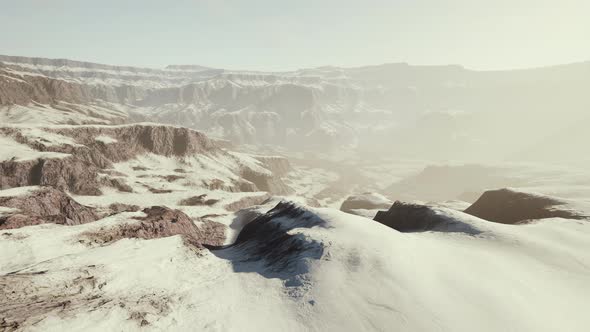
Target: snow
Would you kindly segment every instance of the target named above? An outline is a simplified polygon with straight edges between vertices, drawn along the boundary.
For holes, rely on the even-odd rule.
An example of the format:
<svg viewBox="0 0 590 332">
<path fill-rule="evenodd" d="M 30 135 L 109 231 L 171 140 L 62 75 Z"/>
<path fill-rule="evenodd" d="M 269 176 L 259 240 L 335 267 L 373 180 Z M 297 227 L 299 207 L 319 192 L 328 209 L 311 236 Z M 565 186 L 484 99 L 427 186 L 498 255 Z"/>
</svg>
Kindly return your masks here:
<svg viewBox="0 0 590 332">
<path fill-rule="evenodd" d="M 488 331 L 584 331 L 590 320 L 586 314 L 586 295 L 590 290 L 590 224 L 557 219 L 521 226 L 493 224 L 472 217 L 465 221 L 487 230 L 484 236 L 436 232 L 403 234 L 366 219 L 326 208 L 310 210 L 327 223 L 328 227 L 294 228 L 288 231 L 322 244 L 324 252 L 320 259 L 308 259 L 303 262 L 308 272 L 302 276 L 303 284 L 290 286 L 278 277 L 265 277 L 264 264 L 249 272 L 237 272 L 230 261 L 206 251 L 199 257 L 185 247 L 179 237 L 150 240 L 123 239 L 107 246 L 89 247 L 77 243 L 76 238 L 83 232 L 108 223 L 114 224 L 139 213 L 113 216 L 95 223 L 70 227 L 51 225 L 34 226 L 11 231 L 18 241 L 8 240 L 0 231 L 0 244 L 2 273 L 24 268 L 28 271 L 56 271 L 94 265 L 101 268 L 94 277 L 98 283 L 105 283 L 102 296 L 120 301 L 136 301 L 126 306 L 102 306 L 88 313 L 83 307 L 74 310 L 75 314 L 51 314 L 30 329 L 39 331 L 124 329 L 139 330 L 138 322 L 129 319 L 131 308 L 141 309 L 140 298 L 148 296 L 169 301 L 170 311 L 158 314 L 148 309 L 146 330 L 323 330 Z"/>
<path fill-rule="evenodd" d="M 4 161 L 12 159 L 16 161 L 21 161 L 34 160 L 40 158 L 63 158 L 69 156 L 69 154 L 53 152 L 46 152 L 34 150 L 28 146 L 20 143 L 16 142 L 13 138 L 5 136 L 0 136 L 0 161 Z"/>
<path fill-rule="evenodd" d="M 42 144 L 48 146 L 70 145 L 73 146 L 82 146 L 76 143 L 72 138 L 54 133 L 40 128 L 32 127 L 24 128 L 20 131 L 22 135 L 31 140 Z"/>
<path fill-rule="evenodd" d="M 17 213 L 19 210 L 15 208 L 10 208 L 2 206 L 0 206 L 0 217 L 12 215 L 11 214 Z"/>
<path fill-rule="evenodd" d="M 109 136 L 105 135 L 100 135 L 96 137 L 95 136 L 95 140 L 99 142 L 101 142 L 105 144 L 109 144 L 116 143 L 117 141 L 117 140 Z"/>
<path fill-rule="evenodd" d="M 24 187 L 18 187 L 0 190 L 0 197 L 14 197 L 27 195 L 32 193 L 40 188 L 39 186 L 26 186 Z"/>
<path fill-rule="evenodd" d="M 297 85 L 313 95 L 314 104 L 297 116 L 315 119 L 309 129 L 335 138 L 338 151 L 305 164 L 305 153 L 284 180 L 296 193 L 286 198 L 304 204 L 325 206 L 308 210 L 326 223 L 322 226 L 306 227 L 284 215 L 278 222 L 286 237 L 295 236 L 304 245 L 314 244 L 323 248 L 320 257 L 299 256 L 294 269 L 275 273 L 264 259 L 248 261 L 248 254 L 232 247 L 217 251 L 202 250 L 198 254 L 187 247 L 179 236 L 152 240 L 124 239 L 101 246 L 79 242 L 85 233 L 106 227 L 135 222 L 142 212 L 116 214 L 88 224 L 73 226 L 47 224 L 0 231 L 0 279 L 14 272 L 23 280 L 22 293 L 61 290 L 83 270 L 89 270 L 100 289 L 62 311 L 56 307 L 23 329 L 36 331 L 91 330 L 275 330 L 516 331 L 585 331 L 590 323 L 586 310 L 590 288 L 590 222 L 551 218 L 520 226 L 491 223 L 459 212 L 470 204 L 456 198 L 474 183 L 453 183 L 459 191 L 430 204 L 435 212 L 480 231 L 477 235 L 440 230 L 417 233 L 400 233 L 371 220 L 376 210 L 354 210 L 365 218 L 336 211 L 345 197 L 354 192 L 378 191 L 400 199 L 406 191 L 387 192 L 389 185 L 416 173 L 435 161 L 418 159 L 420 154 L 404 155 L 403 146 L 411 150 L 435 141 L 421 140 L 423 132 L 449 133 L 454 144 L 478 139 L 487 142 L 478 132 L 491 125 L 466 119 L 469 110 L 451 105 L 444 111 L 425 98 L 424 102 L 430 109 L 400 115 L 386 95 L 395 89 L 412 96 L 425 90 L 421 84 L 391 85 L 384 80 L 362 82 L 349 77 L 363 69 L 319 68 L 280 73 L 238 71 L 158 70 L 122 67 L 45 66 L 18 62 L 0 70 L 1 81 L 26 83 L 27 76 L 51 77 L 68 82 L 139 87 L 138 96 L 147 90 L 191 85 L 206 97 L 194 103 L 139 107 L 98 101 L 84 105 L 65 103 L 0 106 L 0 123 L 20 129 L 25 138 L 46 146 L 77 145 L 73 139 L 55 133 L 50 129 L 73 128 L 80 124 L 96 127 L 129 121 L 128 116 L 138 114 L 154 120 L 191 121 L 190 125 L 222 136 L 228 130 L 214 122 L 222 113 L 246 119 L 255 112 L 268 118 L 288 117 L 273 106 L 273 93 L 285 85 Z M 240 179 L 240 166 L 265 175 L 272 175 L 256 157 L 246 152 L 223 153 L 174 158 L 148 154 L 114 165 L 109 169 L 134 190 L 129 193 L 101 187 L 102 196 L 72 196 L 77 202 L 102 209 L 114 202 L 143 206 L 162 205 L 182 210 L 198 225 L 207 220 L 226 224 L 227 246 L 235 240 L 246 217 L 225 209 L 225 205 L 265 193 L 238 193 L 206 189 L 209 181 L 219 180 L 228 185 Z M 590 212 L 590 186 L 587 169 L 541 165 L 488 164 L 517 184 L 516 190 L 562 197 L 567 209 Z M 8 136 L 0 136 L 0 161 L 64 157 L 68 154 L 36 151 Z M 428 152 L 440 152 L 448 168 L 464 165 L 464 161 L 447 159 L 470 154 L 470 147 L 437 145 Z M 180 200 L 204 194 L 215 202 L 208 205 L 180 206 Z M 407 186 L 406 192 L 422 187 L 440 188 L 443 176 Z M 38 188 L 33 186 L 0 190 L 0 197 L 24 195 Z M 274 197 L 266 205 L 249 208 L 253 216 L 271 209 L 282 198 Z M 314 132 L 288 126 L 285 130 L 291 140 Z M 243 105 L 242 97 L 252 93 L 260 107 Z M 96 294 L 110 302 L 94 307 L 87 299 Z M 38 271 L 46 271 L 35 288 L 26 283 Z M 231 102 L 222 105 L 207 99 L 219 92 Z M 365 195 L 362 199 L 386 204 L 387 200 L 383 195 Z M 408 125 L 419 115 L 428 115 L 424 127 Z M 94 139 L 105 144 L 117 143 L 117 139 L 102 134 Z M 248 122 L 233 129 L 253 133 L 257 128 Z M 490 149 L 476 149 L 493 160 L 502 159 Z M 461 81 L 442 81 L 436 84 L 457 88 Z M 364 155 L 363 149 L 382 146 L 383 151 Z M 16 210 L 0 207 L 0 218 Z M 148 323 L 144 326 L 134 317 L 140 312 Z M 492 171 L 484 168 L 475 178 L 488 176 Z M 364 147 L 355 137 L 368 134 Z M 498 120 L 515 112 L 510 111 L 494 116 Z M 511 136 L 502 137 L 503 143 L 515 141 Z M 458 131 L 446 122 L 457 121 Z M 149 188 L 171 191 L 152 193 Z M 173 180 L 164 179 L 171 175 L 182 176 Z M 338 141 L 348 135 L 352 142 Z M 363 96 L 375 96 L 375 103 Z M 446 155 L 465 150 L 465 154 Z M 390 137 L 387 132 L 402 133 Z M 475 185 L 474 191 L 486 189 Z"/>
</svg>

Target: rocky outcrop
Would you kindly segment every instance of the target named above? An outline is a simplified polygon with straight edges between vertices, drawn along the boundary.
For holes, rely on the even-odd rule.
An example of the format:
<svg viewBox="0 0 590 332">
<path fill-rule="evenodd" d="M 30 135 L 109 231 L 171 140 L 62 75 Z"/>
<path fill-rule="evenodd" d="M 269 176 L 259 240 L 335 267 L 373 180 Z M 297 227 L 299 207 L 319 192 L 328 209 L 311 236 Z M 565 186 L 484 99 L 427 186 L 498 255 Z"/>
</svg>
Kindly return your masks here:
<svg viewBox="0 0 590 332">
<path fill-rule="evenodd" d="M 214 204 L 218 202 L 220 200 L 216 199 L 213 199 L 209 198 L 208 199 L 206 194 L 202 194 L 200 195 L 194 196 L 181 200 L 178 204 L 182 206 L 203 206 L 201 205 L 209 206 Z"/>
<path fill-rule="evenodd" d="M 439 231 L 444 232 L 460 232 L 470 234 L 477 234 L 481 231 L 468 223 L 445 211 L 432 206 L 408 203 L 397 201 L 386 211 L 378 211 L 374 220 L 384 225 L 404 233 L 405 232 Z M 454 213 L 459 216 L 467 216 L 456 210 Z"/>
<path fill-rule="evenodd" d="M 264 214 L 258 216 L 244 226 L 233 245 L 226 249 L 212 251 L 219 257 L 229 259 L 233 265 L 235 272 L 256 272 L 270 278 L 283 278 L 291 286 L 297 286 L 301 284 L 300 276 L 308 271 L 309 259 L 320 259 L 324 252 L 324 244 L 297 233 L 297 228 L 326 227 L 326 222 L 312 211 L 291 202 L 281 201 L 275 207 Z"/>
<path fill-rule="evenodd" d="M 26 105 L 33 102 L 44 104 L 54 104 L 60 101 L 79 104 L 88 103 L 93 100 L 91 89 L 87 86 L 41 76 L 25 76 L 17 75 L 4 71 L 0 68 L 0 105 L 8 105 L 13 104 Z"/>
<path fill-rule="evenodd" d="M 186 128 L 160 125 L 129 125 L 125 126 L 92 126 L 70 127 L 50 130 L 58 134 L 71 137 L 78 143 L 86 147 L 74 148 L 74 150 L 91 150 L 84 155 L 86 159 L 99 162 L 104 159 L 114 162 L 124 161 L 146 152 L 167 156 L 185 156 L 214 151 L 218 149 L 214 142 L 201 132 Z M 114 141 L 107 143 L 95 139 L 103 136 L 110 137 Z M 82 151 L 77 154 L 84 154 Z"/>
<path fill-rule="evenodd" d="M 441 223 L 443 219 L 439 218 L 430 207 L 423 205 L 407 203 L 397 201 L 386 211 L 378 211 L 374 219 L 375 220 L 387 226 L 402 232 L 410 232 L 423 231 L 432 229 Z"/>
<path fill-rule="evenodd" d="M 97 175 L 98 167 L 81 159 L 73 157 L 47 159 L 41 158 L 36 160 L 20 161 L 8 161 L 0 162 L 0 182 L 4 188 L 38 185 L 43 186 L 50 186 L 63 191 L 69 191 L 76 194 L 85 195 L 101 195 L 99 181 Z"/>
<path fill-rule="evenodd" d="M 69 139 L 72 143 L 62 143 L 56 144 L 23 134 L 19 128 L 8 127 L 0 128 L 0 134 L 11 137 L 20 144 L 25 144 L 38 151 L 47 152 L 58 152 L 66 155 L 58 158 L 41 157 L 35 160 L 10 160 L 0 161 L 0 184 L 5 188 L 34 185 L 50 186 L 82 195 L 101 195 L 100 186 L 113 187 L 123 192 L 134 191 L 126 182 L 123 175 L 108 170 L 116 163 L 130 160 L 140 155 L 151 153 L 172 158 L 179 158 L 202 155 L 215 159 L 236 161 L 222 166 L 243 177 L 233 179 L 229 182 L 215 179 L 206 181 L 202 184 L 210 190 L 245 191 L 267 191 L 279 194 L 291 193 L 291 189 L 281 180 L 280 175 L 285 173 L 289 162 L 277 157 L 269 158 L 268 166 L 275 168 L 278 174 L 273 173 L 264 168 L 251 168 L 240 163 L 239 158 L 232 156 L 201 132 L 185 128 L 157 125 L 127 125 L 123 126 L 85 126 L 46 128 L 38 128 L 49 136 L 56 135 Z M 168 181 L 183 179 L 185 175 L 175 175 L 161 176 Z"/>
<path fill-rule="evenodd" d="M 261 194 L 263 195 L 247 196 L 239 199 L 231 203 L 225 205 L 224 208 L 229 211 L 238 211 L 255 205 L 259 205 L 265 202 L 272 197 L 268 194 Z"/>
<path fill-rule="evenodd" d="M 528 221 L 556 217 L 571 219 L 582 219 L 590 217 L 585 215 L 582 211 L 577 211 L 569 207 L 567 202 L 556 198 L 533 193 L 521 192 L 510 189 L 488 190 L 474 203 L 468 208 L 464 212 L 489 221 L 507 224 L 513 224 L 524 223 Z"/>
<path fill-rule="evenodd" d="M 33 189 L 29 192 L 12 196 L 0 196 L 0 206 L 16 209 L 18 211 L 11 214 L 0 216 L 0 229 L 9 229 L 46 223 L 54 223 L 66 225 L 76 225 L 96 221 L 99 217 L 92 208 L 79 204 L 64 192 L 51 187 L 41 187 Z"/>
<path fill-rule="evenodd" d="M 90 243 L 101 244 L 110 243 L 125 238 L 153 239 L 181 235 L 186 243 L 195 248 L 202 248 L 205 246 L 218 246 L 222 245 L 225 239 L 225 225 L 210 221 L 203 221 L 198 227 L 193 220 L 181 211 L 162 206 L 153 206 L 142 210 L 147 216 L 138 218 L 138 222 L 130 223 L 116 226 L 112 228 L 103 228 L 98 231 L 86 233 L 84 236 Z"/>
</svg>

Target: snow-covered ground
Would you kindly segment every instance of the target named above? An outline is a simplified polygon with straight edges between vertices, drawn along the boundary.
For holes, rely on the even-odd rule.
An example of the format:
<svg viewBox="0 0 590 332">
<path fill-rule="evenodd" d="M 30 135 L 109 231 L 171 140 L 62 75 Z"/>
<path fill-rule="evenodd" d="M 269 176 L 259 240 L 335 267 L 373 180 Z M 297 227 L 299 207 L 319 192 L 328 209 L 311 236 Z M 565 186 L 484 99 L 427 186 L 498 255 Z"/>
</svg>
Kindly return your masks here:
<svg viewBox="0 0 590 332">
<path fill-rule="evenodd" d="M 188 331 L 587 331 L 590 321 L 586 308 L 590 291 L 590 174 L 583 153 L 587 137 L 586 91 L 568 83 L 572 77 L 581 83 L 588 64 L 572 64 L 563 74 L 558 67 L 510 72 L 482 73 L 455 66 L 422 67 L 399 64 L 353 68 L 325 67 L 278 73 L 232 71 L 195 66 L 174 66 L 164 69 L 111 66 L 73 61 L 0 56 L 0 307 L 0 331 L 38 331 Z M 525 219 L 526 224 L 506 225 L 463 213 L 484 191 L 507 187 L 531 200 L 557 201 L 556 206 L 535 206 L 534 212 L 555 207 L 567 218 Z M 396 199 L 423 204 L 445 223 L 426 231 L 400 232 L 372 219 L 378 211 L 387 210 Z M 169 235 L 167 227 L 186 231 L 194 226 L 205 234 L 226 237 L 214 243 L 192 243 L 181 235 Z M 509 202 L 488 202 L 488 206 L 521 212 Z M 150 208 L 163 206 L 159 221 L 148 220 Z M 74 223 L 66 220 L 80 211 L 85 215 Z M 39 193 L 42 186 L 53 186 L 53 190 Z M 552 107 L 571 102 L 557 112 Z M 416 216 L 401 214 L 404 222 Z M 519 93 L 531 90 L 531 98 Z"/>
<path fill-rule="evenodd" d="M 308 208 L 306 217 L 318 220 L 310 225 L 302 224 L 288 215 L 271 220 L 286 233 L 298 239 L 302 245 L 319 248 L 319 254 L 307 253 L 286 255 L 287 267 L 262 256 L 257 257 L 239 247 L 195 253 L 185 247 L 179 237 L 150 240 L 124 239 L 107 246 L 88 247 L 78 241 L 83 233 L 107 224 L 113 224 L 140 212 L 115 216 L 90 224 L 75 226 L 42 225 L 1 232 L 0 250 L 5 254 L 0 259 L 3 274 L 12 272 L 38 287 L 59 287 L 79 277 L 92 278 L 97 287 L 85 291 L 104 300 L 77 305 L 78 298 L 72 297 L 72 306 L 49 311 L 25 325 L 28 329 L 38 331 L 87 330 L 241 330 L 246 331 L 297 330 L 504 331 L 583 331 L 590 322 L 585 307 L 590 286 L 590 223 L 553 218 L 529 225 L 504 225 L 491 223 L 461 214 L 457 217 L 483 231 L 480 235 L 441 232 L 401 233 L 369 220 L 327 208 L 316 209 Z"/>
</svg>

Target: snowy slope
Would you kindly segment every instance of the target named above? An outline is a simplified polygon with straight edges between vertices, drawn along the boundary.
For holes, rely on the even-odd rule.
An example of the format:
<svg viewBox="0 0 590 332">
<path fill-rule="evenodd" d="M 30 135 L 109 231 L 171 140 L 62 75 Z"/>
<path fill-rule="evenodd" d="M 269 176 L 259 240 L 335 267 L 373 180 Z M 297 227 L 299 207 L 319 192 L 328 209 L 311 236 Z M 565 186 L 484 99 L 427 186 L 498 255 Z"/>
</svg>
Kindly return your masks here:
<svg viewBox="0 0 590 332">
<path fill-rule="evenodd" d="M 400 233 L 370 220 L 329 209 L 312 209 L 283 202 L 272 211 L 251 222 L 244 230 L 233 247 L 196 254 L 185 247 L 178 237 L 150 240 L 124 239 L 107 246 L 87 247 L 77 242 L 83 232 L 132 215 L 121 215 L 91 224 L 68 227 L 47 225 L 30 227 L 1 233 L 2 267 L 3 281 L 12 276 L 24 284 L 31 283 L 28 289 L 34 294 L 42 291 L 42 286 L 59 288 L 76 281 L 78 276 L 92 279 L 95 286 L 82 286 L 84 298 L 72 295 L 70 304 L 57 308 L 41 309 L 43 316 L 23 322 L 22 326 L 32 330 L 103 330 L 108 329 L 141 330 L 301 330 L 500 331 L 584 331 L 590 322 L 585 312 L 586 295 L 590 289 L 589 223 L 555 219 L 528 225 L 505 225 L 491 223 L 450 210 L 446 212 L 481 230 L 479 235 L 440 232 Z"/>
</svg>

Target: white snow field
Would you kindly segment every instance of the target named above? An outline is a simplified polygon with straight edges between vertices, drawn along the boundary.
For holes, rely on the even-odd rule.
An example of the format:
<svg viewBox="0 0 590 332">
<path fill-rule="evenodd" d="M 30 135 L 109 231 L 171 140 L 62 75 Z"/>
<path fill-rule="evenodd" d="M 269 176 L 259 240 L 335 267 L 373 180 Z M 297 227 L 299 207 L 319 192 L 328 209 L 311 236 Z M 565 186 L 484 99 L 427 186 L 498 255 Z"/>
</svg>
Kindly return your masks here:
<svg viewBox="0 0 590 332">
<path fill-rule="evenodd" d="M 338 330 L 417 331 L 586 331 L 590 320 L 586 307 L 590 290 L 590 224 L 585 221 L 575 221 L 556 218 L 525 225 L 507 225 L 492 223 L 448 209 L 443 210 L 480 231 L 477 235 L 439 232 L 401 233 L 368 219 L 327 208 L 314 209 L 295 206 L 299 213 L 270 216 L 273 232 L 259 228 L 253 237 L 226 249 L 193 251 L 186 247 L 178 236 L 152 240 L 124 239 L 105 246 L 88 246 L 78 241 L 84 232 L 121 222 L 141 212 L 119 214 L 93 223 L 77 226 L 41 225 L 0 232 L 0 273 L 23 277 L 21 286 L 29 292 L 45 293 L 44 286 L 55 292 L 77 278 L 90 278 L 101 287 L 79 292 L 88 295 L 83 301 L 74 296 L 66 310 L 47 310 L 44 315 L 26 321 L 22 328 L 33 331 L 175 330 L 250 331 L 334 331 Z M 273 247 L 261 245 L 272 240 Z M 273 257 L 273 250 L 281 257 Z"/>
</svg>

